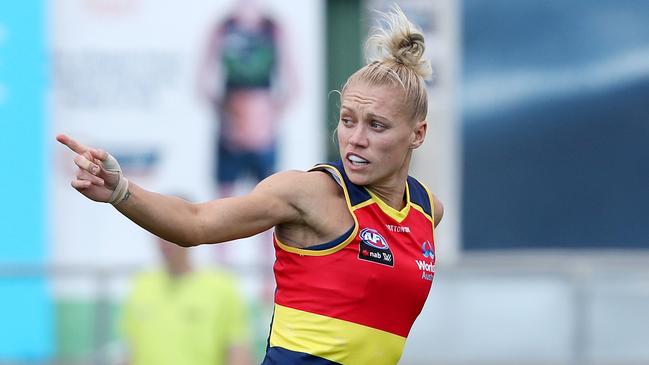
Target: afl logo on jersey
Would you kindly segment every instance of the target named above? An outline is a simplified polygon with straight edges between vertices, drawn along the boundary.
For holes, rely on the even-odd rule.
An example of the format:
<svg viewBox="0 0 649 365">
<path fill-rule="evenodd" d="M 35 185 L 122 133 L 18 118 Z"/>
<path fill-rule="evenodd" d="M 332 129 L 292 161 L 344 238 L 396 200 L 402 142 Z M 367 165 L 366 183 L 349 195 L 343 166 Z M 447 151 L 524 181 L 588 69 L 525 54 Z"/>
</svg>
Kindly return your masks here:
<svg viewBox="0 0 649 365">
<path fill-rule="evenodd" d="M 360 237 L 363 242 L 364 243 L 372 247 L 377 248 L 383 250 L 387 250 L 389 247 L 384 237 L 379 234 L 376 230 L 368 228 L 364 228 L 360 233 Z"/>
<path fill-rule="evenodd" d="M 434 259 L 435 255 L 434 250 L 432 244 L 428 241 L 424 241 L 422 244 L 422 253 L 424 257 L 427 257 L 431 259 Z"/>
<path fill-rule="evenodd" d="M 392 251 L 391 251 L 385 238 L 374 229 L 364 228 L 359 234 L 360 241 L 359 248 L 358 259 L 392 267 L 394 266 L 394 259 Z"/>
</svg>

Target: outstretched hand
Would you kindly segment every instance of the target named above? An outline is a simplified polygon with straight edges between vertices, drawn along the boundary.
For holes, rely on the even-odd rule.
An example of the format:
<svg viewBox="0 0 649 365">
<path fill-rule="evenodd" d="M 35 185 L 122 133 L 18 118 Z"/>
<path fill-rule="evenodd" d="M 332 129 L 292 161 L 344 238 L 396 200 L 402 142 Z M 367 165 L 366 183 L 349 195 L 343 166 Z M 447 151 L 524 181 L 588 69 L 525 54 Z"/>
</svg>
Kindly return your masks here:
<svg viewBox="0 0 649 365">
<path fill-rule="evenodd" d="M 116 161 L 106 152 L 98 149 L 90 148 L 65 135 L 57 135 L 56 140 L 64 145 L 77 154 L 74 159 L 74 163 L 78 166 L 76 176 L 71 182 L 72 187 L 91 200 L 101 202 L 110 202 L 114 197 L 114 193 L 120 181 L 121 173 L 118 166 L 115 170 Z"/>
</svg>

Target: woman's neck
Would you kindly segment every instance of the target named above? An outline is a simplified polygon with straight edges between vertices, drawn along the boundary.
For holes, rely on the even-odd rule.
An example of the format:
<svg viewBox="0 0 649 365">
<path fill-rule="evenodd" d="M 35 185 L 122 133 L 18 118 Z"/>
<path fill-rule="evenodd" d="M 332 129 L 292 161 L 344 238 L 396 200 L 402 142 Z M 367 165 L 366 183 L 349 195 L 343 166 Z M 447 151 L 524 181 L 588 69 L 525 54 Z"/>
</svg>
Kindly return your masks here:
<svg viewBox="0 0 649 365">
<path fill-rule="evenodd" d="M 389 177 L 384 181 L 369 185 L 366 187 L 370 191 L 385 203 L 394 209 L 399 211 L 405 207 L 407 202 L 406 195 L 406 187 L 408 172 L 408 164 L 405 164 L 403 169 Z"/>
</svg>

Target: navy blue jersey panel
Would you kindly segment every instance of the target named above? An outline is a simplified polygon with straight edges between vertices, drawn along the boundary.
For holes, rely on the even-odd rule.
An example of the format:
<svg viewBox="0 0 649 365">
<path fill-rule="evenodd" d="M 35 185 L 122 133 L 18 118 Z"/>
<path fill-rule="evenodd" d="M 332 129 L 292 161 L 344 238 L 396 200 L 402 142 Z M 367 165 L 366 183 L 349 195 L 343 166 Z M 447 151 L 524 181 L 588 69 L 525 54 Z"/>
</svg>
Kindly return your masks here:
<svg viewBox="0 0 649 365">
<path fill-rule="evenodd" d="M 432 211 L 430 199 L 427 191 L 425 187 L 414 178 L 408 175 L 408 183 L 410 195 L 410 201 L 415 204 L 421 207 L 428 215 L 432 216 Z"/>
<path fill-rule="evenodd" d="M 305 353 L 288 350 L 280 347 L 270 347 L 267 351 L 266 355 L 261 365 L 341 365 L 341 364 L 322 358 Z"/>
</svg>

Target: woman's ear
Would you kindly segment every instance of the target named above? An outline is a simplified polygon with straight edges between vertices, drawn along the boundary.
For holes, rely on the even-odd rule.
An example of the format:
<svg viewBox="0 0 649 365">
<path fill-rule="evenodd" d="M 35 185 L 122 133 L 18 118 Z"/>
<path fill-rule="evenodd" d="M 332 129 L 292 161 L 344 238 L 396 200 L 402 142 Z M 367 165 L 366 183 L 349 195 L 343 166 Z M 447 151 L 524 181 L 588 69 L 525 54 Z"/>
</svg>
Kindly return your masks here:
<svg viewBox="0 0 649 365">
<path fill-rule="evenodd" d="M 427 128 L 427 120 L 422 120 L 417 123 L 412 133 L 412 137 L 410 145 L 410 149 L 415 149 L 422 145 L 425 139 Z"/>
</svg>

